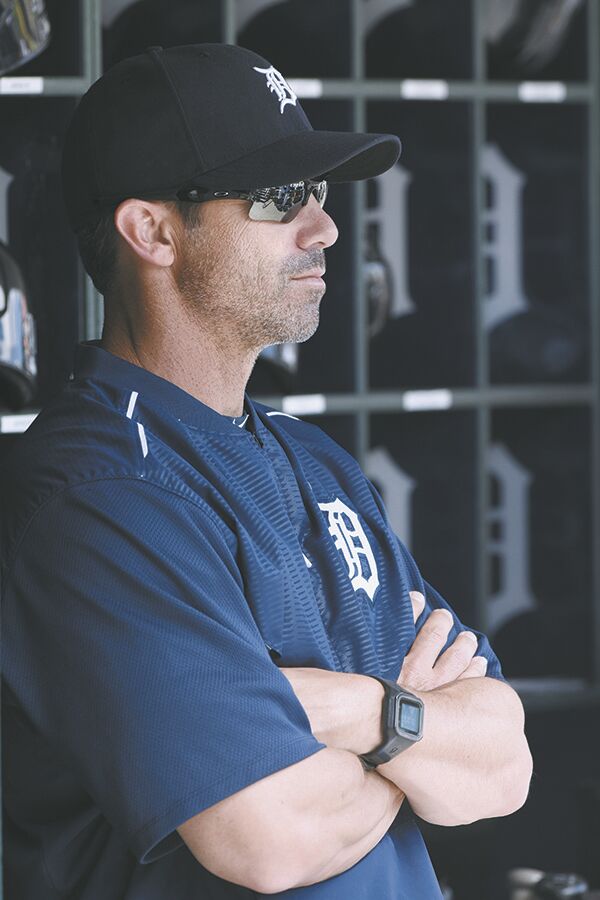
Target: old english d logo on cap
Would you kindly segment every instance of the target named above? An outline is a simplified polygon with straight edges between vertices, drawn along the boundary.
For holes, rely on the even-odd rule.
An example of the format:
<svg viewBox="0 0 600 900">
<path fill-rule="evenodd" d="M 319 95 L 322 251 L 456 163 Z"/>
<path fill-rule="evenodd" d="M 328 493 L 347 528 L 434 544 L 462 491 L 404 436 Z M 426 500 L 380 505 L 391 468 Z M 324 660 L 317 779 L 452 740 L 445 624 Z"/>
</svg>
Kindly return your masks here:
<svg viewBox="0 0 600 900">
<path fill-rule="evenodd" d="M 61 165 L 65 205 L 73 231 L 97 223 L 98 216 L 130 196 L 164 201 L 178 199 L 180 190 L 200 185 L 208 190 L 252 189 L 309 179 L 342 182 L 374 177 L 392 166 L 400 154 L 400 141 L 395 135 L 319 130 L 313 129 L 293 89 L 270 61 L 246 48 L 223 43 L 198 43 L 170 47 L 152 46 L 111 66 L 82 96 L 65 135 Z"/>
<path fill-rule="evenodd" d="M 271 92 L 276 94 L 277 98 L 280 102 L 280 113 L 284 113 L 284 109 L 287 104 L 296 105 L 297 99 L 296 95 L 280 72 L 271 65 L 269 68 L 261 68 L 254 66 L 254 70 L 265 75 L 268 88 Z"/>
</svg>

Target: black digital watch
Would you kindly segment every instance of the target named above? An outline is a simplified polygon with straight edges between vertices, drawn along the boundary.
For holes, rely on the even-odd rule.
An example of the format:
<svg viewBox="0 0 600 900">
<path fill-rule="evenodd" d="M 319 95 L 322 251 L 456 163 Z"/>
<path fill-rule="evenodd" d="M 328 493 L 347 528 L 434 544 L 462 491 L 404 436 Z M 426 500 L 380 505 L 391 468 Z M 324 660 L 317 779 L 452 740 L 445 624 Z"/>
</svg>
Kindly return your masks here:
<svg viewBox="0 0 600 900">
<path fill-rule="evenodd" d="M 420 699 L 394 682 L 377 676 L 369 676 L 376 679 L 383 685 L 385 692 L 382 708 L 382 727 L 383 741 L 373 752 L 359 755 L 365 768 L 372 769 L 395 758 L 398 754 L 420 740 L 423 735 L 424 705 Z"/>
</svg>

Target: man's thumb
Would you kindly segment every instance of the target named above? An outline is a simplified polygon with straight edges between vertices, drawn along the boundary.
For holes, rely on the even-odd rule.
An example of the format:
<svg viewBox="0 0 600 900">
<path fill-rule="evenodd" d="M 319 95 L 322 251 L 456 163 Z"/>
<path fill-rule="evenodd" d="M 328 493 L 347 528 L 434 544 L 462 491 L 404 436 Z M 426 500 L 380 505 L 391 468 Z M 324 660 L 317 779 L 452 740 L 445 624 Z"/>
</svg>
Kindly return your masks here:
<svg viewBox="0 0 600 900">
<path fill-rule="evenodd" d="M 418 618 L 423 611 L 425 606 L 425 599 L 423 594 L 417 591 L 410 591 L 409 594 L 411 601 L 413 609 L 413 618 L 415 623 Z"/>
</svg>

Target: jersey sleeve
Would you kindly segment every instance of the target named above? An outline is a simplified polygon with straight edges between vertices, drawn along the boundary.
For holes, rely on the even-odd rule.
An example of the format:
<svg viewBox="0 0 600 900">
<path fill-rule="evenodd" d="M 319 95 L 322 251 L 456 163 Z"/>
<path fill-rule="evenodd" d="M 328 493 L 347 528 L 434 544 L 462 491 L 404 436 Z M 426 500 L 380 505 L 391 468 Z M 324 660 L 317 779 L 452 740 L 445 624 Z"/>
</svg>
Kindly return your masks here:
<svg viewBox="0 0 600 900">
<path fill-rule="evenodd" d="M 245 599 L 243 578 L 235 559 L 235 539 L 211 509 L 159 485 L 133 478 L 113 478 L 66 489 L 36 513 L 5 576 L 4 675 L 34 727 L 47 737 L 113 827 L 120 833 L 140 861 L 148 862 L 182 843 L 175 828 L 197 813 L 265 776 L 295 763 L 325 747 L 311 734 L 309 722 L 287 679 L 273 663 Z"/>
</svg>

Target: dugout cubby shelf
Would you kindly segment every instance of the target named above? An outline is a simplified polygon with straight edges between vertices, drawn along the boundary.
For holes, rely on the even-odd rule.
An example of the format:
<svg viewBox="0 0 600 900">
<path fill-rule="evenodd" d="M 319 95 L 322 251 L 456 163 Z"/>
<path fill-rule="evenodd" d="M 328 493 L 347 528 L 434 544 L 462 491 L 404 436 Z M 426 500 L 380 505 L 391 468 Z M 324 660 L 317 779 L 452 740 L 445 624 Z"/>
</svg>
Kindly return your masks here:
<svg viewBox="0 0 600 900">
<path fill-rule="evenodd" d="M 472 0 L 451 0 L 433 15 L 433 4 L 354 0 L 328 5 L 317 36 L 308 24 L 317 0 L 214 0 L 199 7 L 180 0 L 167 10 L 153 1 L 48 0 L 47 9 L 54 28 L 52 44 L 38 59 L 0 79 L 0 108 L 5 126 L 0 137 L 0 161 L 11 180 L 4 193 L 10 245 L 24 268 L 40 332 L 40 405 L 69 376 L 74 340 L 99 336 L 102 300 L 83 271 L 63 214 L 57 168 L 61 135 L 76 100 L 108 65 L 155 42 L 167 46 L 186 40 L 235 40 L 267 55 L 288 76 L 316 128 L 394 131 L 404 143 L 400 164 L 386 178 L 332 188 L 328 208 L 340 227 L 340 238 L 328 254 L 328 282 L 318 334 L 280 359 L 259 362 L 249 387 L 263 401 L 322 423 L 365 464 L 387 427 L 391 442 L 423 441 L 422 457 L 444 460 L 443 439 L 420 437 L 427 415 L 452 428 L 463 413 L 471 421 L 469 460 L 472 476 L 462 524 L 448 530 L 447 559 L 467 560 L 467 596 L 455 596 L 457 582 L 427 534 L 426 490 L 419 488 L 411 515 L 425 524 L 417 555 L 422 568 L 458 608 L 468 610 L 475 628 L 487 629 L 496 556 L 490 547 L 490 453 L 496 421 L 526 422 L 543 407 L 550 419 L 570 407 L 585 418 L 585 460 L 576 473 L 582 497 L 589 499 L 576 526 L 587 567 L 581 602 L 585 608 L 586 671 L 564 671 L 563 677 L 582 677 L 591 700 L 600 686 L 600 356 L 598 178 L 598 0 L 578 4 L 562 48 L 533 74 L 510 44 L 510 30 L 486 19 L 486 4 Z M 26 427 L 34 411 L 0 410 L 0 434 L 13 434 Z M 518 205 L 516 240 L 501 246 L 508 213 L 497 205 Z M 282 18 L 294 24 L 294 50 L 277 41 Z M 528 523 L 546 524 L 538 512 L 534 473 Z M 556 678 L 549 661 L 548 672 L 519 672 L 519 677 Z M 519 273 L 510 284 L 501 284 L 502 265 Z M 501 310 L 503 300 L 511 293 L 515 309 Z"/>
<path fill-rule="evenodd" d="M 450 428 L 462 409 L 472 425 L 469 464 L 472 472 L 463 525 L 449 529 L 446 559 L 468 560 L 467 596 L 456 597 L 451 568 L 436 563 L 436 585 L 476 627 L 487 629 L 496 554 L 490 548 L 490 448 L 497 409 L 506 421 L 525 421 L 537 408 L 581 410 L 587 421 L 584 494 L 591 501 L 580 511 L 579 532 L 588 562 L 580 587 L 587 625 L 586 672 L 564 671 L 564 677 L 584 677 L 587 697 L 600 687 L 600 299 L 598 282 L 598 0 L 583 1 L 573 15 L 563 47 L 532 74 L 513 48 L 509 28 L 501 39 L 502 22 L 487 20 L 487 4 L 473 0 L 415 3 L 340 0 L 325 9 L 317 0 L 212 0 L 201 7 L 176 0 L 169 10 L 155 2 L 72 0 L 47 3 L 55 28 L 55 48 L 0 81 L 0 108 L 18 127 L 11 129 L 13 147 L 19 149 L 19 129 L 26 143 L 43 143 L 44 128 L 57 148 L 60 132 L 78 96 L 109 65 L 156 42 L 166 47 L 186 40 L 224 40 L 246 44 L 281 66 L 316 127 L 396 132 L 404 143 L 400 164 L 384 178 L 332 188 L 327 207 L 340 227 L 339 241 L 328 253 L 327 288 L 317 335 L 282 358 L 258 363 L 249 388 L 260 400 L 321 422 L 364 463 L 372 452 L 374 425 L 400 432 L 402 442 L 425 441 L 422 456 L 444 454 L 443 442 L 421 438 L 423 416 L 434 415 Z M 76 245 L 64 223 L 55 162 L 47 162 L 27 219 L 20 215 L 25 188 L 11 185 L 15 247 L 28 270 L 40 329 L 40 396 L 38 406 L 65 381 L 75 339 L 100 335 L 102 301 L 78 262 Z M 502 191 L 505 204 L 519 204 L 518 235 L 510 246 L 502 242 L 508 214 L 497 206 Z M 0 410 L 0 435 L 23 430 L 31 411 Z M 421 544 L 427 546 L 427 490 L 418 487 L 411 514 L 422 522 Z M 527 505 L 528 522 L 540 521 L 534 475 L 533 500 Z M 281 22 L 293 23 L 294 47 L 280 41 Z M 511 284 L 501 283 L 502 267 L 519 271 Z M 519 672 L 522 676 L 554 678 L 550 660 L 548 672 Z M 0 137 L 0 153 L 10 160 L 10 139 Z M 515 309 L 496 309 L 511 291 Z M 316 35 L 310 10 L 321 11 L 320 28 Z M 21 179 L 31 178 L 31 168 L 21 164 Z M 29 82 L 32 94 L 15 97 Z"/>
<path fill-rule="evenodd" d="M 547 559 L 561 513 L 548 514 L 543 458 L 557 459 L 572 423 L 580 457 L 571 477 L 573 503 L 563 512 L 574 540 L 571 575 L 579 585 L 577 598 L 563 597 L 562 612 L 580 621 L 580 642 L 570 661 L 543 652 L 529 662 L 507 655 L 507 669 L 536 707 L 562 705 L 575 678 L 583 702 L 597 703 L 600 686 L 600 329 L 598 189 L 598 90 L 599 12 L 597 0 L 576 4 L 559 45 L 540 40 L 541 20 L 511 23 L 507 5 L 471 0 L 396 2 L 354 0 L 349 6 L 351 30 L 341 29 L 329 63 L 311 56 L 309 36 L 299 27 L 293 62 L 284 66 L 285 47 L 276 45 L 276 17 L 298 5 L 257 2 L 252 47 L 279 62 L 312 110 L 351 101 L 355 130 L 394 131 L 403 141 L 403 153 L 394 171 L 352 188 L 351 216 L 337 223 L 352 234 L 352 252 L 337 244 L 328 253 L 328 265 L 351 274 L 352 332 L 341 331 L 336 347 L 342 360 L 353 359 L 355 391 L 330 387 L 339 374 L 333 354 L 321 353 L 320 388 L 309 349 L 300 348 L 294 390 L 262 392 L 267 401 L 300 413 L 345 418 L 344 436 L 364 466 L 376 448 L 397 447 L 395 475 L 381 462 L 390 483 L 415 480 L 407 535 L 421 535 L 413 548 L 423 570 L 476 628 L 493 629 L 499 559 L 521 570 L 514 616 L 523 615 L 534 605 L 546 630 L 556 629 L 557 603 L 548 576 L 553 564 Z M 469 422 L 469 447 L 457 456 L 471 471 L 466 503 L 449 500 L 434 513 L 436 495 L 427 485 L 452 481 L 451 450 L 463 409 Z M 244 41 L 250 33 L 247 2 L 226 4 L 227 39 Z M 342 303 L 334 277 L 322 303 L 323 321 L 337 320 Z M 411 452 L 430 463 L 415 477 L 408 462 Z M 507 508 L 494 494 L 494 487 L 521 500 Z M 348 414 L 354 413 L 354 430 L 348 440 Z M 519 440 L 528 444 L 526 468 Z M 427 436 L 426 421 L 441 423 Z M 548 688 L 543 698 L 535 686 L 540 682 Z M 527 561 L 517 548 L 526 540 Z M 333 27 L 331 10 L 324 31 Z M 439 516 L 449 525 L 440 533 Z"/>
<path fill-rule="evenodd" d="M 223 40 L 261 51 L 288 79 L 316 128 L 395 132 L 404 143 L 399 165 L 378 180 L 332 187 L 327 206 L 339 227 L 340 237 L 329 253 L 320 329 L 311 341 L 259 361 L 248 388 L 259 400 L 320 425 L 355 456 L 382 492 L 399 535 L 408 542 L 422 570 L 469 625 L 488 633 L 528 711 L 541 771 L 559 712 L 577 729 L 581 771 L 585 771 L 584 751 L 598 736 L 581 722 L 600 705 L 600 0 L 573 2 L 561 45 L 541 47 L 533 25 L 524 53 L 508 11 L 520 5 L 474 0 L 202 0 L 45 0 L 54 35 L 50 48 L 29 64 L 0 78 L 0 168 L 4 181 L 4 236 L 24 270 L 40 331 L 40 390 L 30 410 L 0 409 L 0 450 L 7 448 L 69 375 L 75 340 L 99 337 L 103 302 L 83 270 L 62 209 L 58 165 L 62 134 L 76 101 L 109 65 L 148 46 Z M 511 819 L 515 860 L 531 843 L 552 788 L 554 774 L 536 781 L 530 811 Z M 571 858 L 571 845 L 557 829 L 549 866 Z M 450 831 L 431 827 L 428 834 L 437 861 Z M 455 870 L 460 867 L 458 829 L 454 829 Z M 486 825 L 499 836 L 503 822 Z"/>
<path fill-rule="evenodd" d="M 80 263 L 75 240 L 69 230 L 62 203 L 60 181 L 60 151 L 64 130 L 77 100 L 101 73 L 100 0 L 46 0 L 45 4 L 52 31 L 49 46 L 28 63 L 0 77 L 0 236 L 18 263 L 26 283 L 28 304 L 37 321 L 39 388 L 32 409 L 14 411 L 6 407 L 0 398 L 0 453 L 6 451 L 37 414 L 38 407 L 60 387 L 71 368 L 74 342 L 85 333 L 85 320 L 97 306 L 97 299 Z M 0 900 L 4 897 L 0 870 Z"/>
</svg>

